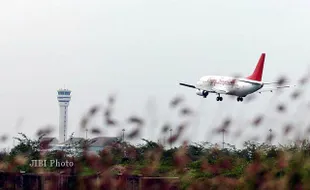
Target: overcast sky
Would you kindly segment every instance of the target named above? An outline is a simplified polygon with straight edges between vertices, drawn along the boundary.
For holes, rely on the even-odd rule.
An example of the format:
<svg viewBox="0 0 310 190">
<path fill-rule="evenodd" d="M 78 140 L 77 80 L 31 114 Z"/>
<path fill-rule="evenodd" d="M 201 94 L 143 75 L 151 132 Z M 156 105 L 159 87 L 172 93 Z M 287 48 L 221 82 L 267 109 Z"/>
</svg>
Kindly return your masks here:
<svg viewBox="0 0 310 190">
<path fill-rule="evenodd" d="M 179 82 L 195 83 L 202 75 L 229 75 L 237 73 L 248 76 L 252 72 L 262 51 L 267 54 L 263 80 L 272 81 L 284 73 L 294 82 L 305 73 L 310 62 L 310 27 L 309 23 L 310 13 L 310 2 L 306 0 L 263 0 L 259 1 L 237 0 L 232 1 L 184 0 L 158 0 L 154 1 L 136 0 L 94 0 L 90 1 L 74 0 L 55 0 L 51 1 L 35 0 L 15 0 L 0 2 L 0 79 L 1 89 L 0 93 L 1 133 L 9 135 L 9 140 L 3 147 L 12 145 L 12 137 L 18 132 L 23 132 L 30 136 L 34 135 L 38 128 L 50 124 L 58 127 L 58 105 L 56 97 L 57 89 L 65 87 L 72 90 L 72 99 L 69 109 L 69 131 L 78 134 L 79 121 L 88 108 L 95 104 L 105 104 L 109 93 L 117 93 L 115 117 L 125 118 L 132 113 L 143 116 L 147 115 L 146 108 L 148 101 L 156 101 L 153 106 L 158 120 L 157 126 L 150 125 L 145 137 L 156 141 L 161 123 L 170 118 L 177 124 L 176 114 L 169 111 L 168 106 L 169 100 L 179 93 L 185 97 L 188 105 L 198 110 L 200 120 L 195 119 L 195 130 L 187 131 L 183 139 L 217 142 L 221 140 L 210 133 L 214 123 L 219 123 L 221 117 L 233 115 L 238 122 L 231 131 L 246 129 L 247 137 L 258 135 L 264 139 L 271 124 L 257 129 L 246 125 L 249 118 L 258 113 L 264 112 L 282 100 L 275 99 L 271 93 L 262 95 L 250 104 L 242 103 L 224 96 L 224 102 L 216 102 L 214 94 L 205 99 L 195 95 L 195 91 L 179 86 Z M 111 130 L 102 125 L 99 116 L 93 125 L 100 125 L 104 130 L 104 135 L 113 136 L 116 130 Z M 227 137 L 227 141 L 233 144 L 240 142 L 240 138 Z M 288 118 L 293 118 L 292 113 L 289 117 L 274 116 L 282 122 Z M 280 124 L 273 124 L 274 131 L 280 130 Z M 286 92 L 280 97 L 284 100 L 290 94 Z M 58 138 L 58 128 L 54 134 Z M 270 121 L 275 122 L 272 116 Z"/>
</svg>

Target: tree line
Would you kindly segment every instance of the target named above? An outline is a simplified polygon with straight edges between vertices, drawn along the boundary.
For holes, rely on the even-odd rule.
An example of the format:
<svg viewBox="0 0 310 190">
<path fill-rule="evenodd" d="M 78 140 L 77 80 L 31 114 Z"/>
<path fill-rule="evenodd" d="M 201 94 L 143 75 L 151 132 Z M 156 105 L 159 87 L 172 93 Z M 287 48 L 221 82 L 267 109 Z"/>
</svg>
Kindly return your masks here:
<svg viewBox="0 0 310 190">
<path fill-rule="evenodd" d="M 108 145 L 101 151 L 95 154 L 88 151 L 88 141 L 79 142 L 73 145 L 75 149 L 69 151 L 82 150 L 74 154 L 58 150 L 46 152 L 41 152 L 46 145 L 42 141 L 42 136 L 37 139 L 31 139 L 21 133 L 17 139 L 19 143 L 8 153 L 2 152 L 0 156 L 0 170 L 7 172 L 18 172 L 23 171 L 27 173 L 52 172 L 61 172 L 76 175 L 89 175 L 99 173 L 105 173 L 109 170 L 109 176 L 122 175 L 128 175 L 178 177 L 180 178 L 181 184 L 184 189 L 190 188 L 195 189 L 213 187 L 224 187 L 237 189 L 268 188 L 277 189 L 281 187 L 284 189 L 295 189 L 299 187 L 310 188 L 310 182 L 307 180 L 310 175 L 310 144 L 308 140 L 294 142 L 289 145 L 273 145 L 265 143 L 259 143 L 251 141 L 246 141 L 243 148 L 239 149 L 227 143 L 226 148 L 221 148 L 211 143 L 207 142 L 185 144 L 179 147 L 174 147 L 166 150 L 161 144 L 146 139 L 142 139 L 142 143 L 135 146 L 127 142 L 119 141 L 114 142 Z M 74 163 L 74 167 L 67 168 L 57 166 L 40 168 L 41 167 L 31 167 L 31 160 L 56 160 L 61 161 L 69 161 Z"/>
</svg>

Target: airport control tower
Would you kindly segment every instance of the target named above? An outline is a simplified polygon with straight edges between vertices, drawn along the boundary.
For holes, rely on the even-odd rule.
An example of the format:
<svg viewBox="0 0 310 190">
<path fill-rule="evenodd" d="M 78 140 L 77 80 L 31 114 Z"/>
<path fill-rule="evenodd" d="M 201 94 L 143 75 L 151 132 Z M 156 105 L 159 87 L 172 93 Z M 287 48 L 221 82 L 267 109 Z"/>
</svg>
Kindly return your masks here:
<svg viewBox="0 0 310 190">
<path fill-rule="evenodd" d="M 67 89 L 60 89 L 59 91 L 58 89 L 58 94 L 57 98 L 59 103 L 59 139 L 59 143 L 65 142 L 67 140 L 67 136 L 68 118 L 68 109 L 69 103 L 71 99 L 71 91 Z"/>
</svg>

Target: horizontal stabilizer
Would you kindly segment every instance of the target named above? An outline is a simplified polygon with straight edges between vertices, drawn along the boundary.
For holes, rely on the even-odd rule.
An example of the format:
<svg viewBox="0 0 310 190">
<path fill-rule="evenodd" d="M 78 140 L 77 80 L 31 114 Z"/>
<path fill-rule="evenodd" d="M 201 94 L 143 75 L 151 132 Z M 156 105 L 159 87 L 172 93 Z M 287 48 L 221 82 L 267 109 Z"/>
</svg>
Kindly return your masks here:
<svg viewBox="0 0 310 190">
<path fill-rule="evenodd" d="M 285 88 L 295 87 L 297 85 L 283 85 L 281 86 L 277 86 L 270 88 L 272 87 L 268 88 L 267 88 L 257 91 L 257 93 L 267 92 L 271 92 Z"/>
<path fill-rule="evenodd" d="M 277 84 L 280 82 L 263 82 L 264 85 L 268 85 Z"/>
</svg>

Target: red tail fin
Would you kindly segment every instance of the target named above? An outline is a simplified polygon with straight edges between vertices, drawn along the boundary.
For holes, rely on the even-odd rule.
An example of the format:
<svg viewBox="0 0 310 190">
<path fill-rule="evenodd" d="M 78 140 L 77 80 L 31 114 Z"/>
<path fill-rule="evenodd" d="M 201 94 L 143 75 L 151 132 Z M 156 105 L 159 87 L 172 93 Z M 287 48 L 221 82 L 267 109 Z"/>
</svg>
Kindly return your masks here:
<svg viewBox="0 0 310 190">
<path fill-rule="evenodd" d="M 265 53 L 262 53 L 260 58 L 253 73 L 251 74 L 253 75 L 248 76 L 247 79 L 259 81 L 263 80 L 262 79 L 263 72 L 265 59 Z"/>
</svg>

